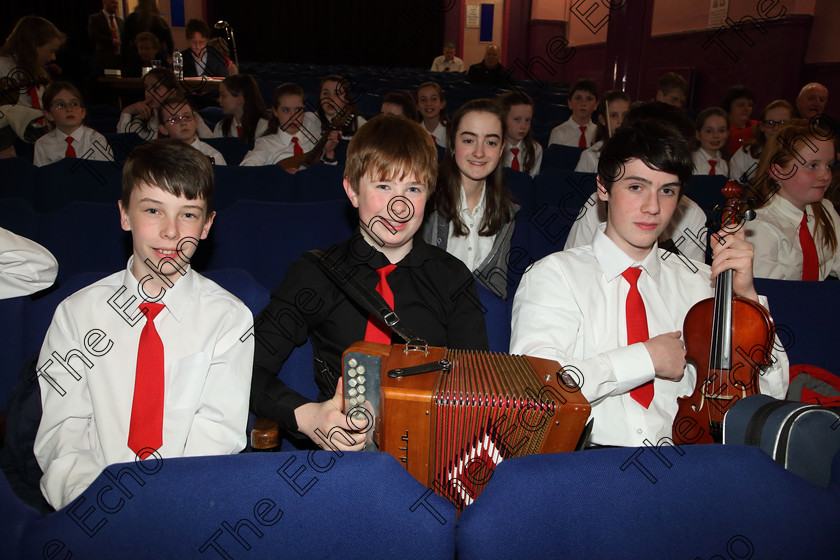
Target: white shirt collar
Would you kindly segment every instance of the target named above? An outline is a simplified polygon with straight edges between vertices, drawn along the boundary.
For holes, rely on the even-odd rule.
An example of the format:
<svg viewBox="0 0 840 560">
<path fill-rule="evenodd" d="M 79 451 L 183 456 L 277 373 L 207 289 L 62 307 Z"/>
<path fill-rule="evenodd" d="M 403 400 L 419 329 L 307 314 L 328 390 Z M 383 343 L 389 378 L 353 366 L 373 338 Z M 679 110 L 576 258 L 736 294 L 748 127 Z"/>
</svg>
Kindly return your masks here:
<svg viewBox="0 0 840 560">
<path fill-rule="evenodd" d="M 658 243 L 654 243 L 654 245 L 645 258 L 640 261 L 635 261 L 616 245 L 605 233 L 606 223 L 600 223 L 592 243 L 592 249 L 595 257 L 601 266 L 607 280 L 611 281 L 619 276 L 628 268 L 635 266 L 643 269 L 658 284 L 660 272 L 660 261 L 658 247 Z"/>
</svg>

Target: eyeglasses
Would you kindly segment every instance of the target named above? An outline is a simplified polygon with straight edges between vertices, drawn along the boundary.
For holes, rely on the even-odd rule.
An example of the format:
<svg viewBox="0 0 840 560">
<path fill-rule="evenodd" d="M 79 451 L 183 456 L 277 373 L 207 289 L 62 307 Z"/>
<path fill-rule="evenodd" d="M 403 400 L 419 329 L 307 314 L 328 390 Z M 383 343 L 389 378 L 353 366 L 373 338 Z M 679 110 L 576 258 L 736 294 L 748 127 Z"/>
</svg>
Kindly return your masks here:
<svg viewBox="0 0 840 560">
<path fill-rule="evenodd" d="M 174 125 L 179 123 L 182 121 L 186 121 L 188 122 L 194 120 L 195 116 L 193 113 L 185 113 L 185 114 L 178 116 L 171 117 L 163 121 L 170 125 Z"/>
<path fill-rule="evenodd" d="M 774 128 L 778 126 L 783 126 L 785 125 L 787 121 L 783 120 L 778 121 L 770 120 L 765 120 L 761 122 L 763 123 L 762 124 L 768 127 Z"/>
<path fill-rule="evenodd" d="M 81 103 L 76 100 L 68 102 L 60 101 L 52 103 L 51 108 L 56 109 L 62 110 L 66 108 L 77 109 L 81 107 Z"/>
</svg>

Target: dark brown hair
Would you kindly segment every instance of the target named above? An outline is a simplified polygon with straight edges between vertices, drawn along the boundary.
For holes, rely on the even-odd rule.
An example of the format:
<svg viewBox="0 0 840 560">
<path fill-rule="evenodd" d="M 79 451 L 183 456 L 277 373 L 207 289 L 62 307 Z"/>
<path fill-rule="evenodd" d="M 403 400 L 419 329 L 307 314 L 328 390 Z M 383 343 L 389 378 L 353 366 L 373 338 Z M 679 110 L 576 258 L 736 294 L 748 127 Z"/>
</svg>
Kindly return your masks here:
<svg viewBox="0 0 840 560">
<path fill-rule="evenodd" d="M 524 91 L 502 93 L 497 99 L 500 106 L 503 123 L 505 123 L 505 128 L 510 111 L 513 106 L 524 105 L 534 108 L 534 104 L 531 98 Z M 535 146 L 536 142 L 533 136 L 533 118 L 532 124 L 527 134 L 524 136 L 522 141 L 524 146 L 521 170 L 529 175 L 535 164 L 536 154 Z"/>
<path fill-rule="evenodd" d="M 433 205 L 440 216 L 452 223 L 455 236 L 465 236 L 469 232 L 460 217 L 459 212 L 461 194 L 461 173 L 455 161 L 454 155 L 457 132 L 461 121 L 467 113 L 476 112 L 490 113 L 500 120 L 503 140 L 506 127 L 499 104 L 489 99 L 478 99 L 467 102 L 453 116 L 447 131 L 447 148 L 446 155 L 440 167 Z M 513 219 L 513 204 L 512 195 L 505 185 L 501 159 L 499 164 L 486 178 L 485 189 L 486 205 L 483 218 L 479 228 L 479 236 L 493 236 L 501 230 L 502 226 Z"/>
<path fill-rule="evenodd" d="M 0 56 L 13 57 L 17 66 L 26 74 L 25 80 L 48 77 L 46 69 L 38 63 L 38 55 L 36 49 L 45 45 L 54 39 L 58 39 L 63 44 L 66 39 L 66 35 L 57 29 L 53 23 L 43 18 L 35 16 L 26 16 L 19 19 L 0 51 Z"/>
<path fill-rule="evenodd" d="M 257 84 L 253 77 L 247 74 L 238 74 L 226 77 L 222 83 L 233 97 L 242 95 L 244 99 L 242 119 L 241 123 L 244 141 L 248 144 L 253 144 L 255 140 L 256 129 L 261 118 L 266 118 L 267 110 Z M 220 122 L 224 136 L 228 136 L 234 119 L 234 115 L 226 115 Z"/>
</svg>

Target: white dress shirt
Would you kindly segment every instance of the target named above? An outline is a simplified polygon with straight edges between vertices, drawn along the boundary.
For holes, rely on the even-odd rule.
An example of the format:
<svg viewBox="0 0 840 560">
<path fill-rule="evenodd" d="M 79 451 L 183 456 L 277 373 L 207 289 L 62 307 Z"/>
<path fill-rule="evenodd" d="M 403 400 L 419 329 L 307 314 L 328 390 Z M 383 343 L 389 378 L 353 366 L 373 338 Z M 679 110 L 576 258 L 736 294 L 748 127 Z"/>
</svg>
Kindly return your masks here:
<svg viewBox="0 0 840 560">
<path fill-rule="evenodd" d="M 604 234 L 605 225 L 601 225 L 592 244 L 553 254 L 537 262 L 523 277 L 513 303 L 510 352 L 556 360 L 567 369 L 574 368 L 583 380 L 582 392 L 592 405 L 593 429 L 591 442 L 602 445 L 641 446 L 646 439 L 653 444 L 672 435 L 672 424 L 677 412 L 677 397 L 692 394 L 697 373 L 693 365 L 687 365 L 682 381 L 677 382 L 655 378 L 652 360 L 643 342 L 628 346 L 625 308 L 629 285 L 620 274 L 633 265 L 644 269 L 637 284 L 645 305 L 650 337 L 682 329 L 686 313 L 696 302 L 714 295 L 709 266 L 697 262 L 693 270 L 676 258 L 663 258 L 665 251 L 656 247 L 640 262 L 635 262 Z M 760 391 L 782 399 L 788 387 L 788 362 L 785 354 L 774 351 L 775 363 L 760 378 Z M 629 395 L 631 390 L 651 380 L 654 384 L 654 396 L 649 408 L 645 409 Z M 766 297 L 760 301 L 766 307 Z"/>
<path fill-rule="evenodd" d="M 56 277 L 58 269 L 58 264 L 54 256 L 46 249 L 37 243 L 0 227 L 0 299 L 4 299 L 27 295 L 47 288 L 52 285 Z"/>
<path fill-rule="evenodd" d="M 44 342 L 38 364 L 43 414 L 33 449 L 42 469 L 41 490 L 48 502 L 58 510 L 84 491 L 108 464 L 134 461 L 137 455 L 127 446 L 139 341 L 146 320 L 138 309 L 145 291 L 130 271 L 133 256 L 126 268 L 73 294 L 58 306 Z M 164 346 L 165 389 L 163 423 L 163 445 L 157 450 L 160 457 L 175 457 L 232 454 L 244 449 L 253 356 L 253 337 L 243 337 L 254 324 L 249 309 L 230 293 L 188 268 L 186 274 L 164 293 L 161 301 L 166 305 L 154 322 Z M 75 355 L 64 367 L 59 361 Z M 66 368 L 71 367 L 78 375 L 72 375 Z"/>
<path fill-rule="evenodd" d="M 574 171 L 578 172 L 593 173 L 597 173 L 601 150 L 603 149 L 604 142 L 602 140 L 597 142 L 583 151 L 577 164 Z"/>
<path fill-rule="evenodd" d="M 117 133 L 135 133 L 147 142 L 158 138 L 159 132 L 158 127 L 160 123 L 158 119 L 157 110 L 154 110 L 147 121 L 136 115 L 132 115 L 125 112 L 121 113 L 117 128 Z M 214 135 L 201 116 L 196 112 L 197 127 L 196 131 L 199 138 L 210 138 Z"/>
<path fill-rule="evenodd" d="M 480 236 L 479 232 L 486 205 L 486 196 L 485 185 L 482 185 L 481 197 L 477 205 L 470 211 L 467 204 L 465 190 L 461 186 L 460 193 L 459 216 L 468 230 L 468 236 L 454 236 L 454 224 L 450 223 L 446 250 L 451 254 L 463 262 L 470 271 L 474 272 L 489 254 L 492 249 L 495 236 Z"/>
<path fill-rule="evenodd" d="M 756 219 L 746 223 L 746 238 L 754 247 L 754 277 L 793 280 L 802 280 L 803 255 L 799 239 L 799 230 L 803 213 L 789 201 L 776 194 L 767 205 L 756 210 Z M 812 206 L 807 204 L 808 228 L 815 242 L 819 261 L 818 279 L 824 280 L 830 275 L 840 278 L 840 248 L 831 255 L 827 247 L 815 232 L 815 222 Z M 833 222 L 835 232 L 840 234 L 840 216 L 828 200 L 824 199 L 820 203 Z"/>
<path fill-rule="evenodd" d="M 66 140 L 68 136 L 73 138 L 72 146 L 76 154 L 77 158 L 98 161 L 114 161 L 113 151 L 104 136 L 93 129 L 83 126 L 79 126 L 70 135 L 66 135 L 58 129 L 54 129 L 38 139 L 34 146 L 34 157 L 33 161 L 36 166 L 43 166 L 64 159 L 68 145 Z"/>
<path fill-rule="evenodd" d="M 687 196 L 682 196 L 675 210 L 669 225 L 660 236 L 660 242 L 671 239 L 685 256 L 690 259 L 705 262 L 706 240 L 706 215 L 699 206 Z M 591 244 L 596 234 L 599 225 L 607 221 L 607 206 L 605 202 L 598 200 L 597 193 L 593 193 L 585 203 L 571 229 L 564 246 L 564 250 Z M 678 259 L 678 256 L 668 257 Z"/>
<path fill-rule="evenodd" d="M 427 130 L 434 140 L 437 145 L 443 148 L 447 148 L 447 131 L 445 127 L 442 122 L 439 122 L 434 131 L 430 132 L 424 126 L 424 130 Z"/>
<path fill-rule="evenodd" d="M 453 72 L 464 72 L 464 65 L 463 60 L 457 57 L 458 56 L 453 57 L 452 61 L 447 62 L 444 54 L 435 58 L 431 67 L 431 71 L 436 72 L 442 72 L 446 71 Z"/>
<path fill-rule="evenodd" d="M 262 136 L 266 131 L 268 127 L 268 122 L 265 118 L 260 118 L 257 124 L 254 137 L 256 139 Z M 237 126 L 241 126 L 241 123 L 234 117 L 228 135 L 228 137 L 238 138 L 237 131 Z M 222 123 L 220 120 L 215 126 L 213 130 L 213 138 L 219 138 L 224 137 Z"/>
<path fill-rule="evenodd" d="M 517 144 L 511 146 L 507 144 L 503 152 L 502 163 L 503 167 L 511 167 L 513 159 L 513 153 L 510 148 L 515 148 L 519 150 L 517 156 L 520 166 L 520 170 L 524 170 L 524 140 L 520 140 Z M 535 150 L 534 159 L 534 164 L 529 173 L 530 177 L 535 177 L 540 171 L 543 154 L 543 150 L 541 146 L 538 142 L 534 141 L 533 145 Z"/>
<path fill-rule="evenodd" d="M 226 162 L 222 154 L 217 150 L 208 144 L 202 141 L 196 135 L 190 145 L 202 153 L 212 158 L 212 164 L 217 165 L 226 165 Z"/>
<path fill-rule="evenodd" d="M 13 77 L 26 82 L 29 78 L 29 74 L 21 69 L 14 58 L 4 56 L 0 58 L 0 78 Z M 33 107 L 32 101 L 27 90 L 21 90 L 17 104 L 26 107 Z M 37 95 L 42 109 L 43 107 L 43 101 L 42 99 L 46 86 L 41 85 L 36 88 Z"/>
<path fill-rule="evenodd" d="M 273 165 L 286 158 L 294 155 L 294 144 L 291 138 L 297 138 L 298 144 L 304 153 L 312 150 L 320 138 L 320 121 L 316 115 L 310 112 L 305 112 L 303 119 L 303 126 L 294 136 L 280 129 L 274 134 L 257 138 L 253 149 L 247 153 L 240 164 L 242 166 L 250 166 Z"/>
<path fill-rule="evenodd" d="M 715 175 L 721 175 L 728 176 L 729 172 L 727 163 L 722 157 L 720 151 L 716 151 L 715 156 L 711 158 L 702 148 L 692 152 L 692 157 L 695 175 L 708 175 L 711 168 L 709 160 L 713 160 L 717 162 L 715 168 Z"/>
<path fill-rule="evenodd" d="M 570 118 L 563 123 L 555 127 L 551 132 L 549 140 L 549 145 L 556 144 L 578 147 L 581 133 L 580 126 Z M 591 146 L 594 142 L 597 131 L 597 125 L 590 120 L 586 125 L 585 137 L 587 146 Z"/>
<path fill-rule="evenodd" d="M 756 169 L 760 158 L 758 159 L 754 158 L 746 151 L 744 146 L 741 146 L 730 159 L 728 164 L 729 168 L 729 178 L 734 180 L 739 181 L 742 175 L 747 172 L 750 168 L 753 168 L 753 172 L 749 174 L 748 179 L 751 179 Z"/>
</svg>

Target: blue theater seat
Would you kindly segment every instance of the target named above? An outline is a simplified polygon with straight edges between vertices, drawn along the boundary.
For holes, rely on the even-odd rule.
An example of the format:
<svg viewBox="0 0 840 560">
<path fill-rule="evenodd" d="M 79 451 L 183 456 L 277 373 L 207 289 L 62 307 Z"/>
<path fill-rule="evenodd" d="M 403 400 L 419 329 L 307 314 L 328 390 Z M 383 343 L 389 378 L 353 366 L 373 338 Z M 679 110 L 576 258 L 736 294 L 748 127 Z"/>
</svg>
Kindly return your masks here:
<svg viewBox="0 0 840 560">
<path fill-rule="evenodd" d="M 72 158 L 65 158 L 54 163 L 38 168 L 35 187 L 37 193 L 34 207 L 41 212 L 50 212 L 63 207 L 73 201 L 116 204 L 121 194 L 122 168 L 114 163 Z"/>
<path fill-rule="evenodd" d="M 248 151 L 248 146 L 241 140 L 237 138 L 227 137 L 221 138 L 206 138 L 201 140 L 208 144 L 220 152 L 225 160 L 227 166 L 238 166 Z"/>
<path fill-rule="evenodd" d="M 213 227 L 215 231 L 213 247 L 205 270 L 236 268 L 247 270 L 268 289 L 274 289 L 282 279 L 288 266 L 306 251 L 315 248 L 326 248 L 350 236 L 355 227 L 353 210 L 346 198 L 342 201 L 288 204 L 259 202 L 243 200 L 218 213 Z"/>
<path fill-rule="evenodd" d="M 236 269 L 225 269 L 221 270 L 212 270 L 200 273 L 215 282 L 241 300 L 249 309 L 255 317 L 268 303 L 269 299 L 269 293 L 268 289 L 254 279 L 250 273 L 244 270 Z"/>
<path fill-rule="evenodd" d="M 37 213 L 32 207 L 29 201 L 18 198 L 5 198 L 0 204 L 0 227 L 8 230 L 16 234 L 27 238 L 36 241 L 38 237 L 41 214 Z"/>
<path fill-rule="evenodd" d="M 825 490 L 786 471 L 756 447 L 709 445 L 673 447 L 663 443 L 662 447 L 621 448 L 529 456 L 503 461 L 496 469 L 483 493 L 460 515 L 456 533 L 457 553 L 459 560 L 525 558 L 551 557 L 599 559 L 636 558 L 755 558 L 770 559 L 835 558 L 840 542 L 835 513 L 840 510 L 840 461 L 835 461 L 834 489 Z"/>
<path fill-rule="evenodd" d="M 796 280 L 778 280 L 755 278 L 754 283 L 758 294 L 767 296 L 769 308 L 775 323 L 779 340 L 787 352 L 790 364 L 808 364 L 821 367 L 840 376 L 840 357 L 835 346 L 828 341 L 836 340 L 837 318 L 840 314 L 840 281 L 809 282 Z"/>
<path fill-rule="evenodd" d="M 583 148 L 567 146 L 556 144 L 552 144 L 545 149 L 542 162 L 541 170 L 548 168 L 555 168 L 564 170 L 573 171 L 577 165 L 579 161 L 581 153 L 586 149 Z"/>
<path fill-rule="evenodd" d="M 94 271 L 113 272 L 124 268 L 131 253 L 130 235 L 121 228 L 118 208 L 115 200 L 110 204 L 99 204 L 83 202 L 71 202 L 60 209 L 44 215 L 42 219 L 38 238 L 40 243 L 50 250 L 59 262 L 59 269 L 57 281 L 59 283 L 75 274 Z"/>
<path fill-rule="evenodd" d="M 455 507 L 420 484 L 393 457 L 382 453 L 346 453 L 319 451 L 288 453 L 257 453 L 229 456 L 178 458 L 114 465 L 107 468 L 79 498 L 55 514 L 39 517 L 15 501 L 4 484 L 0 486 L 3 509 L 15 513 L 16 519 L 4 527 L 10 548 L 19 543 L 6 558 L 40 558 L 46 552 L 82 558 L 131 558 L 140 550 L 153 550 L 155 558 L 269 557 L 324 558 L 356 557 L 430 560 L 454 558 Z M 337 534 L 334 527 L 338 520 L 344 528 Z"/>
<path fill-rule="evenodd" d="M 136 147 L 145 143 L 144 139 L 132 132 L 133 133 L 103 133 L 109 145 L 112 149 L 116 163 L 121 166 L 133 150 Z"/>
<path fill-rule="evenodd" d="M 528 238 L 530 257 L 535 261 L 551 253 L 563 250 L 564 245 L 572 226 L 584 203 L 596 188 L 595 175 L 557 169 L 545 169 L 534 180 L 535 210 L 529 221 L 529 234 Z"/>
<path fill-rule="evenodd" d="M 347 196 L 343 186 L 344 165 L 336 165 L 316 164 L 308 168 L 298 171 L 295 175 L 295 202 L 316 202 L 342 200 L 347 200 Z"/>
<path fill-rule="evenodd" d="M 3 180 L 0 183 L 0 198 L 20 198 L 34 202 L 36 192 L 35 185 L 37 168 L 33 165 L 32 160 L 21 157 L 0 159 L 0 176 Z"/>
<path fill-rule="evenodd" d="M 268 166 L 245 167 L 231 166 L 214 166 L 216 188 L 214 199 L 214 206 L 216 210 L 221 210 L 229 207 L 239 200 L 252 200 L 270 202 L 293 202 L 295 194 L 294 189 L 295 181 L 294 177 L 279 166 L 275 165 Z"/>
<path fill-rule="evenodd" d="M 729 178 L 721 175 L 708 176 L 710 175 L 693 175 L 690 180 L 688 189 L 686 194 L 694 201 L 711 217 L 715 206 L 723 205 L 726 201 L 721 191 Z"/>
</svg>

